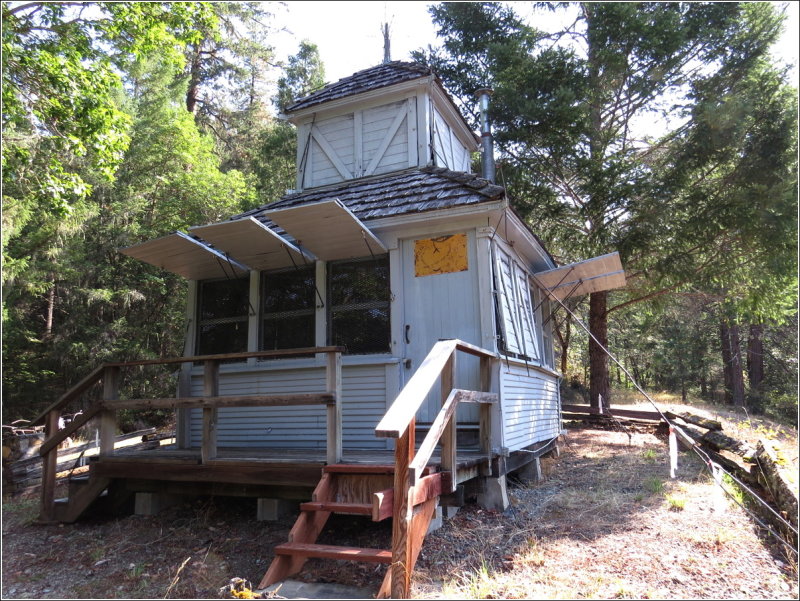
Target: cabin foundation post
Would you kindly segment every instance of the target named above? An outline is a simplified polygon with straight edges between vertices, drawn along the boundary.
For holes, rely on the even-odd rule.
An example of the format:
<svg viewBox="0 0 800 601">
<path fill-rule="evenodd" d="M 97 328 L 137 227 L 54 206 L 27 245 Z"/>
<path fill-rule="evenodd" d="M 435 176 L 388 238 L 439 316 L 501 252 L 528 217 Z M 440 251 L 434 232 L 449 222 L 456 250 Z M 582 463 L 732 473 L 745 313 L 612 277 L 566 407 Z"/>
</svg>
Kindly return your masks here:
<svg viewBox="0 0 800 601">
<path fill-rule="evenodd" d="M 429 534 L 441 528 L 443 524 L 443 509 L 441 505 L 437 505 L 434 510 L 434 513 L 429 524 L 426 534 Z"/>
<path fill-rule="evenodd" d="M 506 476 L 502 475 L 498 477 L 491 477 L 483 478 L 484 484 L 484 490 L 478 494 L 477 501 L 479 505 L 487 509 L 493 509 L 499 511 L 504 511 L 509 505 L 509 500 L 507 490 Z"/>
<path fill-rule="evenodd" d="M 297 507 L 297 503 L 285 499 L 265 498 L 258 498 L 257 503 L 257 521 L 276 521 L 287 515 L 291 514 Z"/>
<path fill-rule="evenodd" d="M 134 502 L 134 515 L 154 516 L 164 509 L 177 504 L 186 499 L 183 496 L 174 494 L 153 492 L 136 492 Z"/>
<path fill-rule="evenodd" d="M 543 479 L 540 457 L 535 456 L 530 462 L 520 468 L 516 474 L 521 481 L 525 484 L 530 484 L 538 482 Z"/>
<path fill-rule="evenodd" d="M 543 454 L 543 457 L 554 458 L 554 459 L 560 457 L 560 449 L 557 443 L 554 443 L 551 449 L 547 452 Z"/>
</svg>

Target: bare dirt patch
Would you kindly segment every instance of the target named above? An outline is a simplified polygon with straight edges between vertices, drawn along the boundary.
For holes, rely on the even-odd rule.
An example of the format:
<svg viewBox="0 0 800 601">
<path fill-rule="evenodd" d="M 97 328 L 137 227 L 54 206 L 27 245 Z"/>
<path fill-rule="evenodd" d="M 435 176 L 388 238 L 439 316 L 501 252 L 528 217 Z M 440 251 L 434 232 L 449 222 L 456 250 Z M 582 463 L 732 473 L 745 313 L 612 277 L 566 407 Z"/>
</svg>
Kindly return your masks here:
<svg viewBox="0 0 800 601">
<path fill-rule="evenodd" d="M 796 564 L 760 533 L 743 511 L 722 497 L 697 458 L 682 452 L 677 480 L 670 480 L 665 443 L 647 432 L 626 433 L 584 429 L 569 429 L 559 459 L 542 460 L 547 478 L 535 486 L 510 486 L 511 507 L 503 514 L 468 505 L 426 540 L 415 572 L 412 594 L 427 598 L 798 598 Z M 12 498 L 3 504 L 2 598 L 213 598 L 234 575 L 257 583 L 271 561 L 273 545 L 285 541 L 296 514 L 270 524 L 255 522 L 255 500 L 224 498 L 194 500 L 167 509 L 158 516 L 94 517 L 73 525 L 36 525 L 37 499 Z M 344 583 L 378 590 L 385 567 L 315 560 L 301 575 L 301 579 Z M 340 517 L 321 542 L 389 548 L 389 527 L 362 519 Z"/>
</svg>

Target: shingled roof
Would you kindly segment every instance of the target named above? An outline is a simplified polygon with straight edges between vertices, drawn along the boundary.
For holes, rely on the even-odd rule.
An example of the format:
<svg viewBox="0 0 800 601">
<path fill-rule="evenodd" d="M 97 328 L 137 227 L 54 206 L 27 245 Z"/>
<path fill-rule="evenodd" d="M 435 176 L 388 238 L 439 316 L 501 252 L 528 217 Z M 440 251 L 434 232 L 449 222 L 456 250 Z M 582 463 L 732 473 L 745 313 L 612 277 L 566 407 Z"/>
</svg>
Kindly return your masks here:
<svg viewBox="0 0 800 601">
<path fill-rule="evenodd" d="M 403 82 L 428 76 L 434 74 L 428 66 L 417 63 L 397 61 L 385 63 L 357 72 L 350 76 L 327 85 L 320 90 L 298 100 L 284 110 L 287 114 L 332 100 L 353 95 Z"/>
<path fill-rule="evenodd" d="M 337 198 L 361 221 L 374 219 L 437 210 L 501 200 L 505 194 L 505 189 L 473 174 L 452 171 L 437 167 L 422 167 L 376 178 L 355 180 L 323 188 L 318 188 L 285 196 L 279 200 L 231 218 L 236 219 L 252 216 L 279 232 L 277 226 L 262 213 L 268 210 L 279 209 L 314 203 Z"/>
</svg>

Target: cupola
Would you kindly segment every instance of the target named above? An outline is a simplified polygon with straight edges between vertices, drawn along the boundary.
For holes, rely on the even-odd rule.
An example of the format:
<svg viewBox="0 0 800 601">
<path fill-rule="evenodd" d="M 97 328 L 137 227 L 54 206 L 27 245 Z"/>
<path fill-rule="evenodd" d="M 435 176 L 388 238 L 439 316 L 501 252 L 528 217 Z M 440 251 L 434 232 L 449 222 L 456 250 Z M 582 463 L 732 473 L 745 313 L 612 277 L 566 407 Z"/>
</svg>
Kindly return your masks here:
<svg viewBox="0 0 800 601">
<path fill-rule="evenodd" d="M 297 128 L 297 190 L 302 190 L 419 167 L 436 166 L 459 172 L 471 172 L 471 153 L 479 149 L 478 140 L 430 67 L 415 63 L 392 61 L 353 74 L 298 100 L 284 111 L 289 119 Z"/>
</svg>

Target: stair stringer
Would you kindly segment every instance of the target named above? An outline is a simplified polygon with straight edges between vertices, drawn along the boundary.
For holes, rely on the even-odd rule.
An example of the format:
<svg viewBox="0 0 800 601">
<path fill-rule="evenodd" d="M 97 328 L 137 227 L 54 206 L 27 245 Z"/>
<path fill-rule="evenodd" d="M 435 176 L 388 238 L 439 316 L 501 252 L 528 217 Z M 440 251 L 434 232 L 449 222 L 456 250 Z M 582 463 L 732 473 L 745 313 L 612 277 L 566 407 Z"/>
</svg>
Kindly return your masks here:
<svg viewBox="0 0 800 601">
<path fill-rule="evenodd" d="M 104 491 L 108 488 L 112 481 L 110 478 L 100 477 L 90 477 L 89 481 L 80 487 L 71 491 L 65 503 L 56 505 L 55 517 L 56 521 L 67 523 L 74 523 Z"/>
<path fill-rule="evenodd" d="M 288 541 L 296 543 L 315 543 L 330 516 L 331 511 L 301 511 L 300 515 L 288 535 Z M 299 572 L 307 560 L 307 557 L 276 555 L 260 583 L 258 588 L 263 589 L 273 584 L 281 581 Z M 331 502 L 335 500 L 335 486 L 330 473 L 324 473 L 312 494 L 312 501 L 319 502 Z"/>
</svg>

